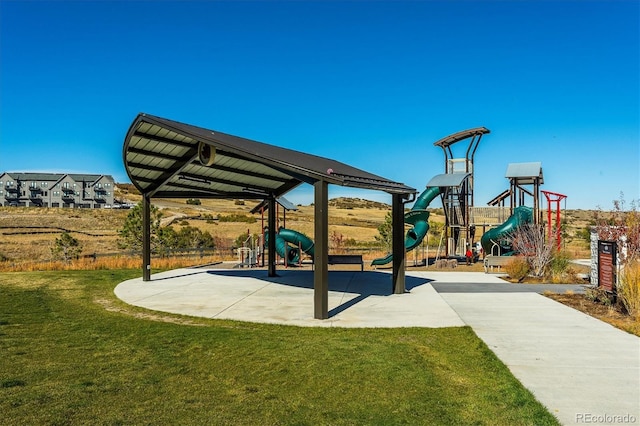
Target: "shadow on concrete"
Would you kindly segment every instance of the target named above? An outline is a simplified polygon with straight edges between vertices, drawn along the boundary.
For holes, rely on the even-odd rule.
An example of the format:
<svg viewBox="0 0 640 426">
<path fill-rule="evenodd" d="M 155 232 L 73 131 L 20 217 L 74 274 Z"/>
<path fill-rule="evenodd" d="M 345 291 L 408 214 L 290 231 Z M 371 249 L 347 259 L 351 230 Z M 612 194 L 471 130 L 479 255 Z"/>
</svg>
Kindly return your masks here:
<svg viewBox="0 0 640 426">
<path fill-rule="evenodd" d="M 149 282 L 168 280 L 184 277 L 201 274 L 205 274 L 205 271 L 198 271 L 196 272 L 183 273 L 181 274 L 173 275 L 162 277 L 152 276 L 151 280 Z"/>
<path fill-rule="evenodd" d="M 389 296 L 393 295 L 392 286 L 392 276 L 388 273 L 369 271 L 362 272 L 356 271 L 329 271 L 329 291 L 342 293 L 359 294 L 329 311 L 329 317 L 334 316 L 371 296 Z M 285 286 L 314 290 L 314 271 L 301 271 L 291 270 L 279 271 L 276 277 L 269 277 L 265 270 L 208 270 L 208 274 L 233 278 L 245 277 Z M 428 278 L 405 276 L 405 286 L 407 293 L 418 287 L 434 281 Z"/>
</svg>

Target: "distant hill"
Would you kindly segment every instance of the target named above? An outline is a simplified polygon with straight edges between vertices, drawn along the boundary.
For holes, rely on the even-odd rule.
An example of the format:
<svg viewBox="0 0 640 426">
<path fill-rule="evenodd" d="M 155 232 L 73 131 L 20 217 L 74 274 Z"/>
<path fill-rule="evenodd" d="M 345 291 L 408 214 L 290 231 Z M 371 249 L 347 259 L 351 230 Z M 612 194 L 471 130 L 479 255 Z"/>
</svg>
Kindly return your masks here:
<svg viewBox="0 0 640 426">
<path fill-rule="evenodd" d="M 388 204 L 384 203 L 375 201 L 358 198 L 340 197 L 338 198 L 333 198 L 328 201 L 329 206 L 342 209 L 366 208 L 377 209 L 388 209 L 392 207 Z"/>
</svg>

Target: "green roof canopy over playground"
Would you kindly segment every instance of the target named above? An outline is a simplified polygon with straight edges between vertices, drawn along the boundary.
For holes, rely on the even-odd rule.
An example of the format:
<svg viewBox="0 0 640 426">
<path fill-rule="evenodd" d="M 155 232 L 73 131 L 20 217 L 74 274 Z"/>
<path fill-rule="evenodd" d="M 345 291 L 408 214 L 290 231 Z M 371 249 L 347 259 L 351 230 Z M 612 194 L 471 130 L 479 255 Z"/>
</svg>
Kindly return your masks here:
<svg viewBox="0 0 640 426">
<path fill-rule="evenodd" d="M 277 198 L 303 183 L 314 185 L 315 225 L 314 318 L 328 319 L 328 184 L 388 192 L 392 197 L 393 233 L 393 267 L 392 282 L 394 294 L 405 292 L 404 203 L 414 200 L 415 189 L 329 158 L 312 155 L 146 114 L 139 114 L 131 125 L 124 141 L 123 152 L 124 165 L 130 179 L 143 195 L 143 280 L 150 281 L 150 199 L 155 198 L 234 198 L 266 200 L 272 208 L 268 209 L 269 234 L 275 232 L 275 204 Z M 268 238 L 268 276 L 275 276 L 275 237 Z"/>
</svg>

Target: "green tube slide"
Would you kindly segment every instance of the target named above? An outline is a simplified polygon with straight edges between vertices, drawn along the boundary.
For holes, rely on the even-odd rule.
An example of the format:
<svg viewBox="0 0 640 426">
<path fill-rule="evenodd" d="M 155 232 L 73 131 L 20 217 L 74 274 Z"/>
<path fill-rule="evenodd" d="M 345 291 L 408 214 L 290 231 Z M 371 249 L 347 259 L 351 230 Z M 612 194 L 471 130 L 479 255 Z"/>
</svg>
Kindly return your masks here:
<svg viewBox="0 0 640 426">
<path fill-rule="evenodd" d="M 500 255 L 505 256 L 515 254 L 513 248 L 510 236 L 518 227 L 524 224 L 531 223 L 533 218 L 533 208 L 525 206 L 520 206 L 515 208 L 513 214 L 502 224 L 485 232 L 481 238 L 481 244 L 485 255 Z"/>
<path fill-rule="evenodd" d="M 287 229 L 281 227 L 276 235 L 275 245 L 277 254 L 282 258 L 286 258 L 288 264 L 294 264 L 299 262 L 300 258 L 300 248 L 305 253 L 313 257 L 314 255 L 314 243 L 310 238 L 303 234 L 293 230 Z M 265 229 L 265 241 L 268 242 L 268 229 Z M 295 247 L 288 245 L 292 243 Z"/>
<path fill-rule="evenodd" d="M 405 247 L 406 251 L 410 251 L 420 245 L 429 230 L 428 218 L 429 220 L 429 213 L 426 209 L 431 202 L 441 193 L 440 187 L 430 187 L 418 196 L 411 210 L 405 214 L 404 222 L 413 226 L 407 232 L 405 236 Z M 384 265 L 390 263 L 393 259 L 393 254 L 388 254 L 387 256 L 373 260 L 371 265 Z"/>
</svg>

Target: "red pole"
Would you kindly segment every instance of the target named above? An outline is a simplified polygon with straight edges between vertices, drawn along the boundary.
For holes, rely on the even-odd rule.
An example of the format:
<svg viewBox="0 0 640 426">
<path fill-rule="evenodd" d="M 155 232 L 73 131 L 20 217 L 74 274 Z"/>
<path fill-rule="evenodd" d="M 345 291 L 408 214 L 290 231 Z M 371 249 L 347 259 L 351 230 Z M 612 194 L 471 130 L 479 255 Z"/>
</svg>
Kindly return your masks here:
<svg viewBox="0 0 640 426">
<path fill-rule="evenodd" d="M 561 227 L 560 206 L 560 200 L 561 199 L 557 200 L 556 221 L 556 232 L 557 246 L 558 252 L 561 248 Z"/>
<path fill-rule="evenodd" d="M 560 201 L 568 197 L 566 195 L 548 191 L 540 191 L 544 194 L 547 199 L 548 203 L 548 239 L 551 240 L 551 203 L 553 202 L 557 204 L 556 211 L 556 235 L 557 249 L 560 250 L 561 248 L 561 224 L 560 222 L 561 218 L 560 205 Z M 556 197 L 553 200 L 552 197 Z"/>
<path fill-rule="evenodd" d="M 551 201 L 548 196 L 547 198 L 548 206 L 547 217 L 548 221 L 547 225 L 548 231 L 548 240 L 551 240 L 552 229 L 551 224 L 552 213 L 551 212 Z"/>
</svg>

